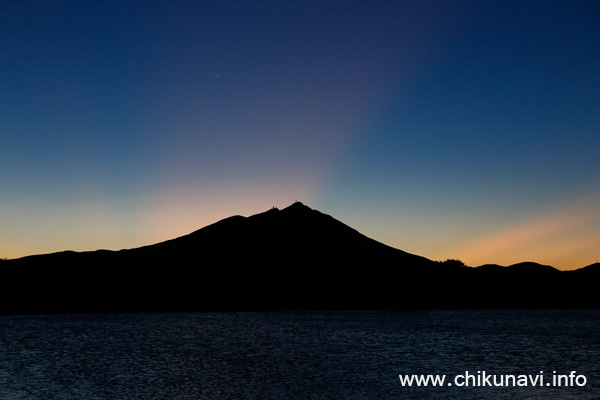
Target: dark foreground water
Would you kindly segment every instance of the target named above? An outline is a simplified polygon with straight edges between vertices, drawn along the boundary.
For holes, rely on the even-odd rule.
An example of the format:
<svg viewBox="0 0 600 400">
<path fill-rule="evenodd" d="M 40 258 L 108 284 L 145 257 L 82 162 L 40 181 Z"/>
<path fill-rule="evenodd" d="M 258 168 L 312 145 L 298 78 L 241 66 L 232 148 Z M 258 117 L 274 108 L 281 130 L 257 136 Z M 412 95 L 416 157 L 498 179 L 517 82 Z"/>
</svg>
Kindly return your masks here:
<svg viewBox="0 0 600 400">
<path fill-rule="evenodd" d="M 84 400 L 103 399 L 320 399 L 518 399 L 540 399 L 551 398 L 600 399 L 600 310 L 507 311 L 338 312 L 272 313 L 225 313 L 0 317 L 0 399 L 80 399 Z M 400 382 L 398 374 L 446 374 L 449 383 L 467 371 L 471 374 L 538 374 L 543 371 L 544 385 L 521 387 L 459 387 L 455 385 L 439 387 L 405 387 Z M 562 387 L 547 386 L 552 380 L 553 370 L 558 374 L 586 375 L 586 386 Z"/>
</svg>

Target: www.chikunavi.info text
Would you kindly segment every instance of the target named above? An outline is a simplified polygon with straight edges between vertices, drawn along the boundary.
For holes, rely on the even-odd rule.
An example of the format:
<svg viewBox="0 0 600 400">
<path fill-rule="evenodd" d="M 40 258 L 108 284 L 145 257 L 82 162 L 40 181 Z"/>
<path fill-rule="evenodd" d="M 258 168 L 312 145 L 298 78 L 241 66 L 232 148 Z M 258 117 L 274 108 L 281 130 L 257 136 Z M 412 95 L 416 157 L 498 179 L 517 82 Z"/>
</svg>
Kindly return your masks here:
<svg viewBox="0 0 600 400">
<path fill-rule="evenodd" d="M 485 371 L 472 372 L 466 371 L 458 375 L 404 374 L 400 374 L 399 379 L 402 386 L 447 386 L 470 387 L 525 387 L 529 386 L 546 387 L 565 387 L 584 386 L 588 383 L 585 375 L 579 374 L 575 371 L 571 371 L 567 374 L 560 374 L 555 371 L 547 375 L 542 371 L 536 374 L 490 374 Z"/>
</svg>

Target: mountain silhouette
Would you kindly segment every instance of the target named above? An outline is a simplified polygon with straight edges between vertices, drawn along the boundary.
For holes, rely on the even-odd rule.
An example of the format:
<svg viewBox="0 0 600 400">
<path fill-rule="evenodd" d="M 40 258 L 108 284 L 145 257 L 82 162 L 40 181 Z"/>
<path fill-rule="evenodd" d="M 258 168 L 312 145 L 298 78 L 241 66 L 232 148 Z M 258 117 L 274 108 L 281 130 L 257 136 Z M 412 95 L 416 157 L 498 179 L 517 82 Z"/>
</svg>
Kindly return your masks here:
<svg viewBox="0 0 600 400">
<path fill-rule="evenodd" d="M 597 282 L 600 267 L 592 265 L 577 271 L 562 271 L 535 263 L 523 263 L 510 266 L 488 265 L 472 268 L 454 263 L 440 263 L 390 247 L 365 236 L 330 216 L 297 202 L 281 210 L 275 208 L 249 217 L 232 216 L 176 239 L 134 249 L 116 251 L 66 252 L 30 256 L 0 262 L 2 282 L 15 290 L 1 292 L 0 313 L 160 312 L 237 310 L 381 309 L 528 307 L 598 307 L 591 284 Z"/>
</svg>

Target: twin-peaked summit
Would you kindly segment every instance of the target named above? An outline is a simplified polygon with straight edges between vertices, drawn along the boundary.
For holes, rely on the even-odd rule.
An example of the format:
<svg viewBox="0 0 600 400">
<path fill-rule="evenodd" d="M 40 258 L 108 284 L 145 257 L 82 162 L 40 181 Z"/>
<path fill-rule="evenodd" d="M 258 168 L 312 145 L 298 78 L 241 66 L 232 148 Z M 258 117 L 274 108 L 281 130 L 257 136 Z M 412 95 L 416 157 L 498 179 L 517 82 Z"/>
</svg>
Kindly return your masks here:
<svg viewBox="0 0 600 400">
<path fill-rule="evenodd" d="M 258 268 L 265 265 L 265 261 L 301 265 L 305 268 L 313 268 L 308 263 L 319 265 L 327 263 L 329 268 L 335 268 L 334 263 L 384 262 L 413 266 L 431 264 L 430 260 L 395 249 L 369 238 L 330 216 L 310 208 L 298 201 L 281 210 L 275 208 L 249 217 L 235 216 L 225 219 L 182 237 L 134 251 L 139 255 L 151 252 L 154 258 L 165 258 L 176 259 L 181 263 L 200 266 L 206 261 L 237 264 L 241 263 Z"/>
</svg>

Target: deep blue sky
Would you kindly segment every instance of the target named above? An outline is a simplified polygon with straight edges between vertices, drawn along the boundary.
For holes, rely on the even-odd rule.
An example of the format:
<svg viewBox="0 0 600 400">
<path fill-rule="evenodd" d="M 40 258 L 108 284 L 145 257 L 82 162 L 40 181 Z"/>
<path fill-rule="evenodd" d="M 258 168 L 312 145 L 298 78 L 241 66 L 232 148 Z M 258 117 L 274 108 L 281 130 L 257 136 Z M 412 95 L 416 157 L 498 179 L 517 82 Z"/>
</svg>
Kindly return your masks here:
<svg viewBox="0 0 600 400">
<path fill-rule="evenodd" d="M 508 264 L 528 260 L 566 268 L 582 267 L 600 258 L 600 5 L 597 1 L 385 1 L 381 2 L 183 1 L 26 1 L 0 3 L 0 170 L 0 258 L 55 251 L 131 248 L 179 236 L 233 214 L 248 215 L 298 200 L 331 215 L 381 242 L 433 259 L 459 258 L 472 266 L 487 263 Z"/>
</svg>

